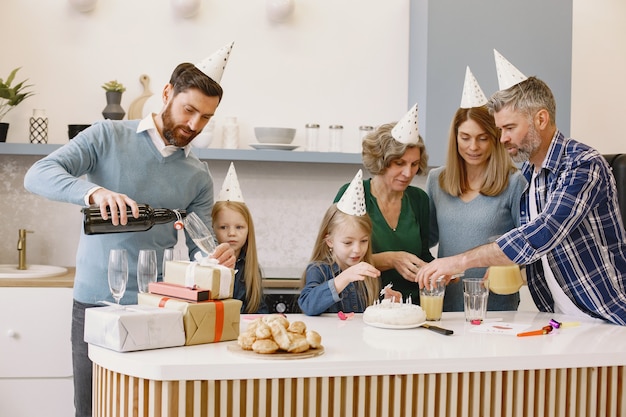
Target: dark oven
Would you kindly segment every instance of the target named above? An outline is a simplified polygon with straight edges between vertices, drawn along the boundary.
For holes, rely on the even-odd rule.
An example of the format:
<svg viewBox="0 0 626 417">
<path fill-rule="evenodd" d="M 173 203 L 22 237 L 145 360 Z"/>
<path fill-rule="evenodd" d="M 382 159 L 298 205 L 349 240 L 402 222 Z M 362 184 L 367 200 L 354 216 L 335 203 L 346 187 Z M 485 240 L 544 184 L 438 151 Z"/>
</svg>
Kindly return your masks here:
<svg viewBox="0 0 626 417">
<path fill-rule="evenodd" d="M 299 289 L 289 288 L 265 288 L 264 291 L 265 299 L 271 313 L 301 313 L 298 304 Z"/>
<path fill-rule="evenodd" d="M 301 313 L 297 300 L 300 292 L 300 281 L 296 278 L 283 278 L 286 277 L 294 277 L 298 276 L 299 271 L 283 270 L 272 270 L 263 281 L 263 288 L 265 299 L 271 313 Z M 271 276 L 280 278 L 269 278 Z"/>
</svg>

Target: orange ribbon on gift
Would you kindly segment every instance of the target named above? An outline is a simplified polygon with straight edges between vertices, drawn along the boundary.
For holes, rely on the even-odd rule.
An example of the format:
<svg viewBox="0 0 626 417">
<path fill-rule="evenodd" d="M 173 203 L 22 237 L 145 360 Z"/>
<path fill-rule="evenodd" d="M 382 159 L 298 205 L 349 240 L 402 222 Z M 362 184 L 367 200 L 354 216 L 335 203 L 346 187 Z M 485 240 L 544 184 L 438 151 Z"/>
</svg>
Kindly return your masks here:
<svg viewBox="0 0 626 417">
<path fill-rule="evenodd" d="M 200 303 L 215 303 L 215 333 L 213 342 L 218 342 L 221 340 L 224 327 L 225 315 L 224 303 L 219 300 L 207 300 Z M 161 297 L 158 304 L 159 307 L 164 308 L 167 302 L 173 298 L 167 297 Z M 183 300 L 177 300 L 180 301 L 185 301 Z"/>
</svg>

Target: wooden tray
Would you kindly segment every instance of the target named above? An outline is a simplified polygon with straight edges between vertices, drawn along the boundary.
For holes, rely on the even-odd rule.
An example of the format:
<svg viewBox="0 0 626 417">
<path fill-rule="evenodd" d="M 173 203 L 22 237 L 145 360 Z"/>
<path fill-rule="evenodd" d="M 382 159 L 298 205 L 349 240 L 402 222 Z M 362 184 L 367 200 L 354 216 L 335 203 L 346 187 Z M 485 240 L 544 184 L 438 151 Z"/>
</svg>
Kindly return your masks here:
<svg viewBox="0 0 626 417">
<path fill-rule="evenodd" d="M 254 359 L 279 360 L 283 360 L 304 359 L 319 356 L 324 353 L 324 347 L 322 346 L 314 349 L 312 348 L 304 352 L 298 353 L 291 353 L 280 351 L 276 353 L 268 354 L 262 354 L 249 350 L 244 350 L 239 346 L 237 342 L 233 342 L 227 345 L 227 350 L 235 354 Z"/>
</svg>

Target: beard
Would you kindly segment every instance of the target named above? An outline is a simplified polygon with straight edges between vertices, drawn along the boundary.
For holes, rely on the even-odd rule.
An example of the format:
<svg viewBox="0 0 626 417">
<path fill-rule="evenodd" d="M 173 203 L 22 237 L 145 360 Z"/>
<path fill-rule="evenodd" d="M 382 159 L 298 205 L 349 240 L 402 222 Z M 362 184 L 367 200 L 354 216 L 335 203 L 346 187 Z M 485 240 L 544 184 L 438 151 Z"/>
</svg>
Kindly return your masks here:
<svg viewBox="0 0 626 417">
<path fill-rule="evenodd" d="M 191 131 L 191 135 L 187 137 L 176 132 L 180 130 L 187 130 L 186 126 L 176 124 L 172 116 L 171 109 L 171 103 L 168 103 L 162 115 L 163 129 L 163 135 L 168 144 L 179 147 L 185 147 L 197 136 L 199 132 Z"/>
<path fill-rule="evenodd" d="M 530 160 L 530 156 L 538 150 L 541 145 L 541 138 L 538 132 L 531 123 L 528 131 L 526 135 L 517 148 L 516 154 L 511 156 L 511 159 L 516 163 L 522 163 Z"/>
</svg>

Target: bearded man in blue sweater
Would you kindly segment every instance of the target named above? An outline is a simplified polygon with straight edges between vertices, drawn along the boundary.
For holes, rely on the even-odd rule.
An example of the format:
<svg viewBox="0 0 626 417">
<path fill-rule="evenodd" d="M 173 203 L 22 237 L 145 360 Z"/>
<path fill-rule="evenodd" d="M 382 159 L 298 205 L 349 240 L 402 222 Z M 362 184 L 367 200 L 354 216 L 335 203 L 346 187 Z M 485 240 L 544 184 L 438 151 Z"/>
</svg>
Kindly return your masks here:
<svg viewBox="0 0 626 417">
<path fill-rule="evenodd" d="M 114 121 L 104 120 L 83 131 L 68 143 L 33 165 L 26 174 L 24 182 L 26 189 L 49 199 L 80 205 L 98 205 L 103 218 L 107 219 L 107 208 L 111 211 L 110 219 L 113 225 L 127 224 L 126 206 L 131 207 L 134 218 L 139 216 L 137 202 L 163 208 L 181 209 L 195 213 L 210 227 L 213 202 L 213 181 L 207 165 L 190 152 L 190 142 L 198 135 L 213 116 L 222 98 L 223 90 L 219 83 L 224 66 L 233 44 L 217 52 L 199 64 L 184 63 L 177 66 L 162 93 L 164 106 L 158 114 L 150 114 L 142 120 Z M 91 416 L 92 364 L 88 357 L 84 334 L 85 308 L 97 305 L 101 300 L 112 301 L 107 281 L 107 262 L 110 248 L 123 248 L 127 250 L 129 271 L 135 271 L 139 249 L 155 249 L 160 259 L 165 248 L 174 246 L 177 241 L 177 232 L 170 223 L 155 226 L 147 232 L 89 235 L 81 234 L 77 255 L 73 297 L 72 346 L 76 416 Z M 218 246 L 213 256 L 222 265 L 231 268 L 235 265 L 234 252 L 227 243 Z M 130 279 L 121 304 L 133 304 L 137 302 L 137 282 Z M 186 239 L 191 255 L 199 250 L 191 240 Z"/>
</svg>

